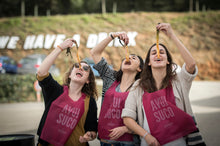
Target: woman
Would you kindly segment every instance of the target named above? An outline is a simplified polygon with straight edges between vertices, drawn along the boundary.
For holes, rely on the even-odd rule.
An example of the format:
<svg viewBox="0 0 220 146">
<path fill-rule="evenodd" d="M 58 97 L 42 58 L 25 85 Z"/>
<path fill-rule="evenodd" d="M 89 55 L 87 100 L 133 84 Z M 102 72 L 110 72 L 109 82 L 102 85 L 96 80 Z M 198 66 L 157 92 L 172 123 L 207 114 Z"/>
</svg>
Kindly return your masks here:
<svg viewBox="0 0 220 146">
<path fill-rule="evenodd" d="M 95 47 L 91 50 L 91 54 L 93 59 L 95 63 L 94 67 L 99 73 L 103 81 L 102 101 L 102 105 L 99 118 L 98 127 L 98 132 L 100 140 L 101 146 L 121 145 L 126 146 L 130 146 L 134 145 L 133 135 L 132 135 L 130 130 L 124 125 L 121 117 L 121 113 L 124 106 L 125 99 L 126 99 L 131 87 L 136 79 L 138 79 L 142 70 L 143 65 L 143 61 L 141 57 L 134 55 L 129 55 L 129 61 L 124 60 L 122 61 L 120 70 L 116 72 L 110 68 L 106 61 L 101 55 L 104 50 L 109 43 L 116 37 L 124 41 L 127 46 L 129 40 L 127 34 L 122 32 L 123 33 L 113 33 L 102 41 Z"/>
<path fill-rule="evenodd" d="M 162 23 L 155 27 L 169 37 L 174 43 L 179 50 L 182 57 L 185 62 L 180 72 L 176 73 L 175 68 L 176 66 L 173 62 L 170 54 L 166 47 L 162 44 L 159 45 L 159 50 L 160 54 L 158 57 L 156 43 L 149 50 L 147 54 L 143 71 L 140 80 L 137 81 L 131 90 L 126 101 L 122 114 L 125 125 L 141 137 L 141 146 L 157 146 L 161 145 L 170 146 L 186 146 L 186 141 L 184 136 L 196 131 L 197 129 L 193 120 L 193 114 L 189 100 L 189 91 L 193 80 L 198 72 L 195 61 L 190 53 L 184 45 L 180 41 L 174 33 L 170 24 Z M 138 125 L 135 121 L 137 117 Z M 201 137 L 197 137 L 201 139 Z"/>
<path fill-rule="evenodd" d="M 96 138 L 97 128 L 97 107 L 95 99 L 97 96 L 97 92 L 95 82 L 95 78 L 93 73 L 89 65 L 85 62 L 81 62 L 81 69 L 78 63 L 73 64 L 72 66 L 66 74 L 64 80 L 64 86 L 62 86 L 54 80 L 52 76 L 48 72 L 49 69 L 61 52 L 72 46 L 75 40 L 71 39 L 67 39 L 62 43 L 55 48 L 45 59 L 41 65 L 37 73 L 37 78 L 42 89 L 45 105 L 45 110 L 43 115 L 37 132 L 39 136 L 38 145 L 48 145 L 63 146 L 61 145 L 70 146 L 75 145 L 80 146 L 84 146 L 88 145 L 88 141 L 94 140 Z"/>
</svg>

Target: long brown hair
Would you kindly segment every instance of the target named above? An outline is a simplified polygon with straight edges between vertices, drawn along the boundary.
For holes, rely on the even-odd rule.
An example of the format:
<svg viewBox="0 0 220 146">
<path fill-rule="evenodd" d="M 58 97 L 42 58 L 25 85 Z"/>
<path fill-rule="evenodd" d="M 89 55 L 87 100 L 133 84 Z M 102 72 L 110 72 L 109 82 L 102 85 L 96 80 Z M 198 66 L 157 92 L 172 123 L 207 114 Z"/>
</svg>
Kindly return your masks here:
<svg viewBox="0 0 220 146">
<path fill-rule="evenodd" d="M 157 44 L 153 44 L 148 51 L 145 61 L 144 68 L 141 75 L 139 85 L 146 91 L 150 93 L 153 92 L 157 91 L 157 89 L 155 81 L 153 77 L 152 72 L 151 66 L 148 65 L 150 61 L 150 55 L 151 49 Z M 165 49 L 167 56 L 167 57 L 169 64 L 167 64 L 166 69 L 166 75 L 163 80 L 160 89 L 166 88 L 166 87 L 170 85 L 171 82 L 170 81 L 175 78 L 176 74 L 177 65 L 174 63 L 171 55 L 165 45 L 164 45 L 160 43 L 159 45 L 163 47 Z"/>
<path fill-rule="evenodd" d="M 86 63 L 89 67 L 90 68 L 89 73 L 89 81 L 88 85 L 86 82 L 84 85 L 82 89 L 82 92 L 89 96 L 94 98 L 97 99 L 98 97 L 97 89 L 96 86 L 95 77 L 93 72 L 89 64 L 85 61 L 81 61 L 81 63 Z M 75 66 L 75 64 L 73 64 L 64 75 L 63 84 L 69 87 L 69 86 L 71 79 L 69 77 L 72 71 Z"/>
</svg>

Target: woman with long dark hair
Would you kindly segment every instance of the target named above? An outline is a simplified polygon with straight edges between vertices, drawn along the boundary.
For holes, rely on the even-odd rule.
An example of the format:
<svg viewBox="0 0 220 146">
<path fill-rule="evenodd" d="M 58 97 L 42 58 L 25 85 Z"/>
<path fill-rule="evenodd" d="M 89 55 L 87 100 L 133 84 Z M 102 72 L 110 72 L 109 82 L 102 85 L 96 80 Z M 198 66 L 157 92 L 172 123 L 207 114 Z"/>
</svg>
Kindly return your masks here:
<svg viewBox="0 0 220 146">
<path fill-rule="evenodd" d="M 141 146 L 157 146 L 161 145 L 170 146 L 187 146 L 186 136 L 193 132 L 195 135 L 191 137 L 191 140 L 198 144 L 203 142 L 201 136 L 197 135 L 198 130 L 193 119 L 193 114 L 189 100 L 189 93 L 192 82 L 198 72 L 195 61 L 186 47 L 181 42 L 174 33 L 169 23 L 161 23 L 155 27 L 169 37 L 174 43 L 178 49 L 185 63 L 184 63 L 180 72 L 176 72 L 177 65 L 173 61 L 171 55 L 165 45 L 159 43 L 159 53 L 155 43 L 150 48 L 147 54 L 143 71 L 140 80 L 137 81 L 131 90 L 126 101 L 122 114 L 125 125 L 141 137 Z"/>
<path fill-rule="evenodd" d="M 91 55 L 95 63 L 94 68 L 97 69 L 103 81 L 102 101 L 102 105 L 99 118 L 98 125 L 98 135 L 102 146 L 110 146 L 114 145 L 133 146 L 134 144 L 133 135 L 129 129 L 123 124 L 123 120 L 121 117 L 121 112 L 124 107 L 124 103 L 130 90 L 130 89 L 135 81 L 140 78 L 140 74 L 142 70 L 143 66 L 143 61 L 141 57 L 133 54 L 129 56 L 128 60 L 124 59 L 122 60 L 120 69 L 117 71 L 113 70 L 107 63 L 105 59 L 102 57 L 102 53 L 107 46 L 114 38 L 118 37 L 125 42 L 125 46 L 129 43 L 129 39 L 126 33 L 120 32 L 116 33 L 113 33 L 101 42 L 95 47 L 91 51 Z"/>
<path fill-rule="evenodd" d="M 72 46 L 75 41 L 74 39 L 67 39 L 62 43 L 55 48 L 45 59 L 42 63 L 37 73 L 37 78 L 42 89 L 45 105 L 45 110 L 41 119 L 37 134 L 39 135 L 38 146 L 54 145 L 57 146 L 71 146 L 75 145 L 80 146 L 84 146 L 88 145 L 88 141 L 94 140 L 96 138 L 97 128 L 97 107 L 96 103 L 95 98 L 97 98 L 97 93 L 94 75 L 90 66 L 85 62 L 76 63 L 72 65 L 66 73 L 64 79 L 64 84 L 62 85 L 55 81 L 52 76 L 48 71 L 51 66 L 62 51 Z"/>
</svg>

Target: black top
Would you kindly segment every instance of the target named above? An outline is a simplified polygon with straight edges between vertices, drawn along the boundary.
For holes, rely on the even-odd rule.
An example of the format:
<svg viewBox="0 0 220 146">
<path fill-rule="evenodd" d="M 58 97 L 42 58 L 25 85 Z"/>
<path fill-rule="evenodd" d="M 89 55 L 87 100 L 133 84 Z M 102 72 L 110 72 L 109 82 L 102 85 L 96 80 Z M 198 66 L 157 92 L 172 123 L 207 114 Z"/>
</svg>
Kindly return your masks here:
<svg viewBox="0 0 220 146">
<path fill-rule="evenodd" d="M 103 80 L 102 95 L 102 102 L 100 103 L 103 103 L 106 91 L 109 89 L 116 79 L 114 75 L 114 73 L 117 71 L 115 71 L 111 68 L 109 66 L 106 60 L 102 57 L 102 58 L 98 63 L 93 66 L 99 73 L 102 80 Z"/>
<path fill-rule="evenodd" d="M 41 133 L 46 120 L 46 118 L 52 102 L 60 96 L 63 92 L 63 86 L 62 86 L 56 81 L 53 78 L 50 73 L 50 75 L 41 81 L 39 81 L 39 85 L 41 86 L 44 99 L 45 109 L 39 125 L 37 133 L 39 136 L 39 140 L 37 141 L 44 145 L 48 145 L 49 144 L 41 139 L 40 138 Z M 92 97 L 90 97 L 89 105 L 89 109 L 87 115 L 84 127 L 86 133 L 88 131 L 93 131 L 97 132 L 97 107 L 95 99 Z"/>
</svg>

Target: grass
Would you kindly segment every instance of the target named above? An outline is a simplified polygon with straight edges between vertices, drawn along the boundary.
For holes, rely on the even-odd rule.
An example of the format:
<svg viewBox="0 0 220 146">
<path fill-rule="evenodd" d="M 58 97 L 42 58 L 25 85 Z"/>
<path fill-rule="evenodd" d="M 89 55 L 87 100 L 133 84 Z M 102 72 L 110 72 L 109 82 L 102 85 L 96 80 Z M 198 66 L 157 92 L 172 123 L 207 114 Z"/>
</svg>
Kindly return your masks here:
<svg viewBox="0 0 220 146">
<path fill-rule="evenodd" d="M 139 33 L 135 39 L 137 45 L 133 47 L 138 54 L 144 58 L 146 53 L 146 49 L 155 41 L 155 27 L 158 22 L 163 22 L 170 23 L 175 32 L 190 51 L 197 52 L 197 54 L 193 54 L 193 56 L 198 57 L 200 53 L 206 53 L 206 51 L 215 51 L 215 55 L 219 54 L 220 36 L 220 11 L 207 11 L 209 12 L 181 13 L 169 12 L 157 13 L 151 12 L 123 13 L 100 15 L 102 14 L 92 14 L 70 15 L 59 15 L 47 17 L 46 16 L 36 17 L 26 17 L 22 18 L 18 17 L 10 18 L 4 18 L 0 19 L 0 36 L 9 35 L 15 35 L 20 37 L 20 41 L 17 49 L 22 51 L 20 52 L 10 50 L 6 51 L 0 48 L 0 53 L 13 57 L 16 61 L 30 53 L 41 52 L 48 54 L 51 50 L 38 49 L 26 51 L 22 50 L 22 45 L 27 35 L 52 34 L 64 34 L 68 37 L 70 37 L 74 34 L 80 34 L 80 53 L 84 57 L 89 57 L 89 49 L 85 49 L 87 40 L 89 34 L 93 33 L 97 34 L 102 32 L 129 31 L 135 31 Z M 106 50 L 105 55 L 117 70 L 119 67 L 118 59 L 113 58 L 121 58 L 119 51 L 108 47 L 110 51 Z M 161 39 L 169 48 L 174 54 L 179 52 L 165 35 L 161 35 Z M 60 58 L 57 64 L 61 69 L 61 73 L 65 71 L 65 61 Z M 215 57 L 205 58 L 205 62 L 217 57 Z M 220 61 L 215 63 L 220 64 Z M 177 62 L 183 62 L 181 60 Z"/>
</svg>

